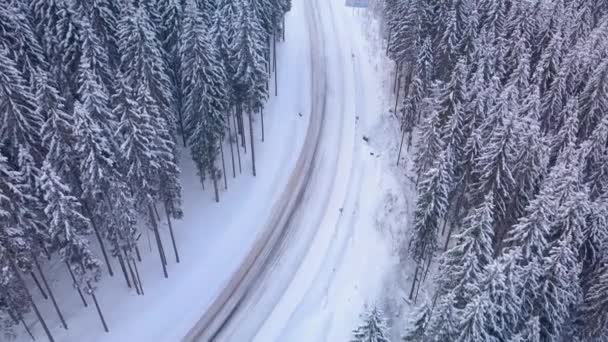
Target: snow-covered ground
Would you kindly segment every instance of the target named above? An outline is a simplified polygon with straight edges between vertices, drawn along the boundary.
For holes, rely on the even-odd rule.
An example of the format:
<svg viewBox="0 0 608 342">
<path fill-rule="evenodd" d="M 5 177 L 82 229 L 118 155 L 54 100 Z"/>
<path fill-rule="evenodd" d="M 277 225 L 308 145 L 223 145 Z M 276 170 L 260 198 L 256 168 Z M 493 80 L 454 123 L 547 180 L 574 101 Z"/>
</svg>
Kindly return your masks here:
<svg viewBox="0 0 608 342">
<path fill-rule="evenodd" d="M 76 292 L 64 283 L 70 280 L 63 264 L 43 265 L 68 325 L 68 331 L 62 328 L 50 302 L 43 299 L 35 287 L 31 289 L 56 341 L 176 341 L 183 337 L 205 311 L 239 265 L 264 227 L 274 203 L 285 186 L 299 156 L 309 123 L 310 95 L 306 90 L 310 88 L 310 66 L 307 46 L 300 43 L 309 39 L 301 18 L 289 12 L 287 19 L 286 41 L 278 46 L 279 97 L 271 97 L 265 111 L 265 142 L 261 144 L 259 120 L 256 124 L 256 154 L 257 178 L 251 176 L 251 156 L 242 152 L 242 175 L 233 180 L 229 146 L 224 147 L 229 189 L 221 192 L 221 203 L 214 203 L 210 182 L 206 183 L 206 191 L 202 190 L 196 171 L 186 150 L 181 155 L 184 219 L 173 223 L 181 261 L 176 265 L 166 223 L 161 226 L 168 262 L 169 279 L 164 279 L 159 258 L 153 241 L 150 245 L 146 232 L 139 241 L 144 263 L 138 264 L 145 296 L 137 296 L 134 289 L 128 290 L 117 261 L 113 260 L 114 277 L 104 276 L 96 293 L 111 333 L 104 333 L 91 299 L 87 298 L 90 307 L 84 308 Z M 36 337 L 44 338 L 43 329 L 32 314 L 25 319 Z M 26 333 L 17 328 L 19 342 L 31 340 Z"/>
<path fill-rule="evenodd" d="M 318 30 L 317 44 L 322 45 L 321 53 L 324 57 L 328 92 L 318 162 L 313 171 L 312 180 L 288 231 L 289 236 L 283 241 L 271 263 L 220 333 L 217 340 L 236 341 L 345 341 L 351 339 L 351 332 L 359 322 L 359 315 L 367 305 L 386 306 L 385 302 L 400 301 L 396 274 L 399 270 L 399 247 L 408 223 L 411 187 L 403 184 L 402 169 L 395 165 L 399 139 L 393 117 L 388 113 L 389 75 L 378 38 L 366 31 L 371 21 L 361 16 L 361 12 L 346 8 L 341 0 L 311 0 L 294 9 L 294 15 L 305 15 L 312 32 Z"/>
</svg>

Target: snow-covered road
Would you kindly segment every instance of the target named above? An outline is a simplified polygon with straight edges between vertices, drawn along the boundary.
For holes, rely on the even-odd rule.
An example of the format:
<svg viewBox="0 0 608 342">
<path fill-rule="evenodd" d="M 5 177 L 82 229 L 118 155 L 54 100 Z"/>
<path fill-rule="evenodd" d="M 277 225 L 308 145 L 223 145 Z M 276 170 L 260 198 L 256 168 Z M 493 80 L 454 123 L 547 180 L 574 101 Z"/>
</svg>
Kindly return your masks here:
<svg viewBox="0 0 608 342">
<path fill-rule="evenodd" d="M 312 126 L 320 124 L 321 130 L 317 144 L 305 146 L 305 151 L 312 152 L 310 170 L 303 173 L 303 196 L 297 190 L 290 193 L 299 200 L 293 206 L 281 208 L 290 211 L 281 213 L 290 219 L 268 228 L 278 235 L 264 246 L 264 257 L 257 260 L 259 264 L 245 277 L 234 277 L 238 291 L 228 290 L 222 309 L 211 311 L 191 333 L 186 340 L 253 341 L 296 341 L 347 340 L 361 309 L 368 299 L 366 295 L 379 289 L 389 253 L 384 243 L 374 231 L 374 218 L 383 193 L 381 161 L 372 155 L 371 150 L 362 138 L 366 131 L 371 130 L 381 110 L 376 79 L 362 46 L 364 42 L 358 25 L 342 1 L 311 0 L 307 1 L 294 1 L 294 16 L 305 18 L 309 34 L 313 84 Z"/>
</svg>

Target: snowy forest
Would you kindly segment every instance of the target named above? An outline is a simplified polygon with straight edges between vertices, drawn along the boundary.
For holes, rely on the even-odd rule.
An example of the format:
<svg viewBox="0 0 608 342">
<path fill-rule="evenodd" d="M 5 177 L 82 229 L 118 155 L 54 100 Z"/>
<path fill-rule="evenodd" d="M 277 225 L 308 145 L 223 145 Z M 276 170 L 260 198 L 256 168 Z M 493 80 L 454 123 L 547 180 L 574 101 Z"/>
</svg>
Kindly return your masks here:
<svg viewBox="0 0 608 342">
<path fill-rule="evenodd" d="M 66 271 L 85 306 L 89 297 L 93 300 L 104 328 L 108 330 L 95 295 L 96 285 L 103 273 L 130 279 L 138 293 L 142 292 L 136 260 L 141 261 L 137 243 L 143 229 L 153 230 L 163 272 L 167 278 L 166 261 L 173 253 L 179 263 L 178 245 L 164 246 L 157 230 L 161 214 L 169 221 L 182 217 L 179 153 L 190 153 L 203 183 L 213 184 L 215 199 L 219 201 L 218 187 L 227 187 L 226 178 L 242 173 L 240 149 L 249 147 L 255 176 L 255 141 L 263 140 L 263 108 L 269 95 L 271 70 L 276 66 L 275 49 L 277 40 L 284 36 L 284 15 L 292 6 L 289 0 L 8 0 L 0 3 L 0 333 L 10 337 L 17 324 L 29 331 L 23 317 L 32 310 L 51 341 L 52 336 L 32 297 L 30 282 L 51 299 L 63 326 L 67 327 L 40 265 L 43 258 L 65 264 Z M 117 258 L 122 270 L 111 270 L 109 259 Z M 223 148 L 229 144 L 231 160 L 225 159 Z"/>
<path fill-rule="evenodd" d="M 405 330 L 406 341 L 608 341 L 608 2 L 599 0 L 384 0 L 383 15 L 388 57 L 396 63 L 395 108 L 400 120 L 403 152 L 412 149 L 418 194 L 408 247 L 409 257 L 417 265 L 408 299 L 416 299 L 421 286 L 432 294 L 428 303 L 418 302 L 418 311 Z"/>
</svg>

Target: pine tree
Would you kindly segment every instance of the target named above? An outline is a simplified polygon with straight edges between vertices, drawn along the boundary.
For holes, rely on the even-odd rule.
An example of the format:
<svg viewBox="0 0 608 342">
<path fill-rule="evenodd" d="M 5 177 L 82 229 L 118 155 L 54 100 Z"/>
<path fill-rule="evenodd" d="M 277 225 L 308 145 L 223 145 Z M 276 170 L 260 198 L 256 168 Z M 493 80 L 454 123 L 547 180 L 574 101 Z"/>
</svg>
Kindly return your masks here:
<svg viewBox="0 0 608 342">
<path fill-rule="evenodd" d="M 70 190 L 57 175 L 49 161 L 45 161 L 40 182 L 46 204 L 45 213 L 49 219 L 49 237 L 58 250 L 63 260 L 67 261 L 76 275 L 80 286 L 89 282 L 98 280 L 100 273 L 100 264 L 90 249 L 87 236 L 92 233 L 89 221 L 82 213 L 81 206 L 77 198 L 72 195 Z"/>
<path fill-rule="evenodd" d="M 457 308 L 456 298 L 454 292 L 448 292 L 434 300 L 436 300 L 436 305 L 431 313 L 428 324 L 425 330 L 424 340 L 435 341 L 441 341 L 455 337 L 458 331 L 459 317 L 461 310 Z"/>
<path fill-rule="evenodd" d="M 0 132 L 2 144 L 15 156 L 19 146 L 24 145 L 36 150 L 39 146 L 38 142 L 40 139 L 39 134 L 42 124 L 42 118 L 37 115 L 36 110 L 36 101 L 22 73 L 18 70 L 15 62 L 8 57 L 8 51 L 4 48 L 0 47 L 0 106 L 1 110 L 0 119 L 2 123 L 0 126 Z"/>
<path fill-rule="evenodd" d="M 446 153 L 442 152 L 437 160 L 435 165 L 424 174 L 419 186 L 419 191 L 420 195 L 417 201 L 411 240 L 410 241 L 410 253 L 415 261 L 419 263 L 432 255 L 437 245 L 439 221 L 444 217 L 447 207 L 447 198 L 450 185 L 452 180 L 449 171 Z"/>
<path fill-rule="evenodd" d="M 455 237 L 456 244 L 441 257 L 437 283 L 440 291 L 450 289 L 454 296 L 454 298 L 459 304 L 468 302 L 474 292 L 471 288 L 471 284 L 475 284 L 480 281 L 482 269 L 490 263 L 493 258 L 492 237 L 493 239 L 493 195 L 489 193 L 479 207 L 473 209 L 464 220 L 463 225 L 463 231 Z"/>
<path fill-rule="evenodd" d="M 148 12 L 142 7 L 136 8 L 132 5 L 127 5 L 121 18 L 118 23 L 119 49 L 121 56 L 121 70 L 130 87 L 135 90 L 141 84 L 148 88 L 148 92 L 158 108 L 157 116 L 161 116 L 168 125 L 169 131 L 173 135 L 176 131 L 176 117 L 170 106 L 171 88 L 161 48 L 161 43 L 158 38 Z"/>
<path fill-rule="evenodd" d="M 418 307 L 417 307 L 415 311 L 408 322 L 408 325 L 405 332 L 403 336 L 403 341 L 412 342 L 421 341 L 424 336 L 425 331 L 427 323 L 429 319 L 431 312 L 430 308 L 426 303 Z"/>
<path fill-rule="evenodd" d="M 193 158 L 198 169 L 202 179 L 205 174 L 211 175 L 216 189 L 216 200 L 220 200 L 217 190 L 218 171 L 215 164 L 219 150 L 219 144 L 224 133 L 224 116 L 227 110 L 227 95 L 224 90 L 226 82 L 223 66 L 219 59 L 219 53 L 210 42 L 204 29 L 202 21 L 192 1 L 187 3 L 186 11 L 188 15 L 184 18 L 184 32 L 188 32 L 182 38 L 182 60 L 184 61 L 183 82 L 186 86 L 184 90 L 187 99 L 185 104 L 186 128 Z"/>
<path fill-rule="evenodd" d="M 363 315 L 363 324 L 353 331 L 353 337 L 352 342 L 389 342 L 386 324 L 382 311 L 381 311 L 375 307 Z"/>
</svg>

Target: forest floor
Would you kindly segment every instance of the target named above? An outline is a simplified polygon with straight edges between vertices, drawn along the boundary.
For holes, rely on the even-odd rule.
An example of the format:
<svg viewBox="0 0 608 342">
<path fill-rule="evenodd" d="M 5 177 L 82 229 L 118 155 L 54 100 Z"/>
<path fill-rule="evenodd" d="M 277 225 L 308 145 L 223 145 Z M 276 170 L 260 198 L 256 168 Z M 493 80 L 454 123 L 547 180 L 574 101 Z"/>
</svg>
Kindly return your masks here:
<svg viewBox="0 0 608 342">
<path fill-rule="evenodd" d="M 173 223 L 181 263 L 176 263 L 166 222 L 163 217 L 160 228 L 167 257 L 169 278 L 164 279 L 153 235 L 143 225 L 139 246 L 144 261 L 138 265 L 145 296 L 138 296 L 134 289 L 128 289 L 117 260 L 111 260 L 114 276 L 110 278 L 104 264 L 104 274 L 95 292 L 111 332 L 105 334 L 90 297 L 86 296 L 89 305 L 85 308 L 72 286 L 67 269 L 61 263 L 45 264 L 43 268 L 67 322 L 68 330 L 64 330 L 50 300 L 44 300 L 29 277 L 31 291 L 56 341 L 66 342 L 75 341 L 179 341 L 207 309 L 250 249 L 264 225 L 274 203 L 284 188 L 300 154 L 309 122 L 310 96 L 301 89 L 310 89 L 310 66 L 306 46 L 299 43 L 307 37 L 302 24 L 294 13 L 288 13 L 285 42 L 277 45 L 279 97 L 274 97 L 274 88 L 271 81 L 271 97 L 265 109 L 265 143 L 261 142 L 260 116 L 255 115 L 255 128 L 257 177 L 252 177 L 249 138 L 247 137 L 247 154 L 241 148 L 242 175 L 236 166 L 237 177 L 233 178 L 229 144 L 224 145 L 228 190 L 224 190 L 224 180 L 220 180 L 221 202 L 215 204 L 211 182 L 207 179 L 204 191 L 187 149 L 182 150 L 181 159 L 184 218 Z M 32 314 L 25 318 L 37 338 L 44 340 L 42 327 Z M 17 341 L 32 340 L 25 332 L 17 328 Z"/>
</svg>

